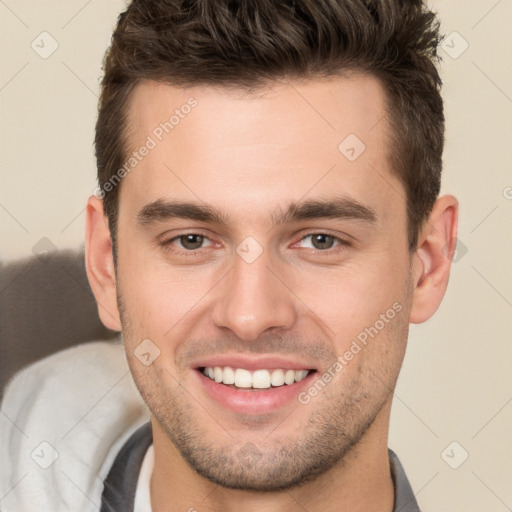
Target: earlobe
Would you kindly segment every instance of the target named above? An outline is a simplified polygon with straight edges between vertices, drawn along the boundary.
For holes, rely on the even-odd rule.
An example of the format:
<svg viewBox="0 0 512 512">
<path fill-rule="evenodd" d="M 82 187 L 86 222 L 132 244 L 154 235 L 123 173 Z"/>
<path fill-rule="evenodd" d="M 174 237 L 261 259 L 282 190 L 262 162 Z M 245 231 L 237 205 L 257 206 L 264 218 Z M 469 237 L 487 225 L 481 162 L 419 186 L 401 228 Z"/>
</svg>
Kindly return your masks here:
<svg viewBox="0 0 512 512">
<path fill-rule="evenodd" d="M 429 319 L 438 308 L 444 296 L 448 282 L 452 259 L 456 248 L 458 213 L 458 202 L 456 198 L 450 195 L 439 197 L 434 206 L 428 220 L 423 227 L 419 235 L 417 251 L 414 256 L 413 269 L 413 297 L 410 315 L 410 323 L 422 323 Z"/>
<path fill-rule="evenodd" d="M 86 212 L 86 269 L 89 282 L 97 302 L 100 319 L 107 328 L 117 331 L 121 330 L 120 316 L 117 305 L 116 282 L 115 270 L 113 261 L 112 244 L 108 223 L 103 208 L 103 201 L 92 195 L 88 200 Z"/>
</svg>

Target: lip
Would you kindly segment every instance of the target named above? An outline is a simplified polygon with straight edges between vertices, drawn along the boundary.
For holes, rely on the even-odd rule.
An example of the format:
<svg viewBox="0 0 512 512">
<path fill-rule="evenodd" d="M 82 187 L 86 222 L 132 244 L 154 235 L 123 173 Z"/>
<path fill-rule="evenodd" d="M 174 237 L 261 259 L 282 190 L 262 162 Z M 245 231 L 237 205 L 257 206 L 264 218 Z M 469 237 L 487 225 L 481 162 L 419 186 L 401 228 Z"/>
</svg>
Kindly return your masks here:
<svg viewBox="0 0 512 512">
<path fill-rule="evenodd" d="M 219 355 L 198 361 L 192 365 L 196 369 L 206 367 L 213 367 L 217 366 L 222 367 L 230 366 L 234 369 L 241 368 L 253 371 L 260 369 L 266 369 L 271 370 L 280 369 L 287 370 L 291 369 L 296 370 L 315 370 L 319 369 L 304 361 L 294 360 L 278 356 L 270 356 L 254 357 L 248 358 L 242 355 L 233 355 L 229 356 L 223 355 Z"/>
<path fill-rule="evenodd" d="M 314 371 L 309 374 L 302 380 L 289 385 L 285 384 L 281 386 L 267 389 L 250 390 L 242 389 L 239 390 L 217 382 L 204 375 L 199 369 L 195 369 L 194 373 L 199 381 L 199 385 L 209 397 L 222 407 L 239 414 L 257 415 L 272 412 L 289 404 L 295 400 L 298 406 L 300 404 L 297 398 L 299 393 L 311 385 L 313 380 L 316 379 L 318 372 Z"/>
</svg>

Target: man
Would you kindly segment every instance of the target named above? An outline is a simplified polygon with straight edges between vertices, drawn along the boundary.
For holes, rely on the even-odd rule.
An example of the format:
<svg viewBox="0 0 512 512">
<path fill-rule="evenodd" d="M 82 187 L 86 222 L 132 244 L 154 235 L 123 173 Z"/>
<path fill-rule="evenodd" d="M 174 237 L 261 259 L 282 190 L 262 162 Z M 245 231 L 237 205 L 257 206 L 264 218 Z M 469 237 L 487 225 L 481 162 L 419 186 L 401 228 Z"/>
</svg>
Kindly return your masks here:
<svg viewBox="0 0 512 512">
<path fill-rule="evenodd" d="M 30 476 L 17 487 L 56 510 L 149 511 L 251 511 L 256 510 L 417 511 L 419 507 L 397 456 L 387 446 L 392 396 L 406 348 L 409 323 L 423 323 L 435 313 L 445 293 L 456 239 L 458 203 L 451 195 L 439 197 L 444 127 L 439 75 L 434 64 L 439 37 L 437 19 L 419 0 L 353 0 L 228 2 L 219 0 L 135 0 L 120 17 L 106 60 L 96 133 L 99 187 L 87 204 L 86 266 L 103 324 L 121 332 L 126 361 L 144 406 L 127 381 L 120 345 L 98 343 L 60 353 L 21 374 L 8 389 L 6 403 L 25 403 L 10 416 L 15 425 L 41 423 L 48 437 L 57 427 L 62 434 L 47 444 L 66 461 L 50 477 Z M 95 404 L 81 380 L 84 374 L 93 388 L 97 380 L 111 383 Z M 18 439 L 8 458 L 13 461 L 28 443 L 12 427 L 1 442 Z M 9 502 L 22 510 L 30 501 L 14 488 Z M 57 369 L 51 385 L 39 383 L 49 365 Z M 82 399 L 90 403 L 81 418 L 75 403 Z M 32 456 L 48 457 L 46 444 Z M 11 462 L 20 479 L 22 465 Z M 64 414 L 55 421 L 48 409 Z"/>
</svg>

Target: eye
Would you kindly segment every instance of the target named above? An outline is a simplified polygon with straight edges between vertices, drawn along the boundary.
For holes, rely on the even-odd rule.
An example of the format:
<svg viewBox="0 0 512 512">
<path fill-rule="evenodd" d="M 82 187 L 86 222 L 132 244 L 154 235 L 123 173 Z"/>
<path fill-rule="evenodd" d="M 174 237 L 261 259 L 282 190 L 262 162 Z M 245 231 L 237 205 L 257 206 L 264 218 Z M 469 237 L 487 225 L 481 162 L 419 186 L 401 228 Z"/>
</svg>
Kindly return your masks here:
<svg viewBox="0 0 512 512">
<path fill-rule="evenodd" d="M 182 234 L 165 241 L 161 243 L 166 249 L 173 250 L 176 245 L 178 249 L 182 249 L 187 252 L 193 252 L 199 249 L 203 249 L 203 242 L 207 241 L 211 243 L 207 237 L 201 234 L 195 233 L 190 233 L 186 234 Z"/>
<path fill-rule="evenodd" d="M 310 248 L 321 251 L 325 251 L 334 247 L 341 245 L 351 245 L 345 240 L 334 236 L 329 234 L 323 233 L 312 233 L 302 238 L 299 243 L 301 244 L 308 239 L 311 239 L 311 242 L 309 246 L 302 245 L 302 247 Z"/>
</svg>

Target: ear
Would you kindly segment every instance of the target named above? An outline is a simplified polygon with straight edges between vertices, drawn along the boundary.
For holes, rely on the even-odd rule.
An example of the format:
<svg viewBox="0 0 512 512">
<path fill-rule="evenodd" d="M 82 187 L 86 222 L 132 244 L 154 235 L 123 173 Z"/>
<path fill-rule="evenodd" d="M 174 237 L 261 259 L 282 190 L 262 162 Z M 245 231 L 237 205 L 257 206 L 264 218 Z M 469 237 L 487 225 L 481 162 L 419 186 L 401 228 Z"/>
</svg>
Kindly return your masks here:
<svg viewBox="0 0 512 512">
<path fill-rule="evenodd" d="M 458 200 L 450 194 L 439 198 L 434 205 L 428 220 L 424 225 L 419 235 L 417 251 L 414 255 L 413 268 L 414 289 L 410 317 L 410 323 L 422 323 L 429 319 L 437 310 L 444 296 L 447 287 L 452 260 L 456 249 L 457 237 L 458 209 Z"/>
<path fill-rule="evenodd" d="M 86 212 L 86 267 L 88 279 L 96 300 L 101 321 L 107 328 L 117 331 L 121 331 L 121 323 L 117 303 L 115 270 L 113 260 L 112 243 L 108 221 L 103 209 L 103 201 L 92 195 L 88 200 Z"/>
</svg>

